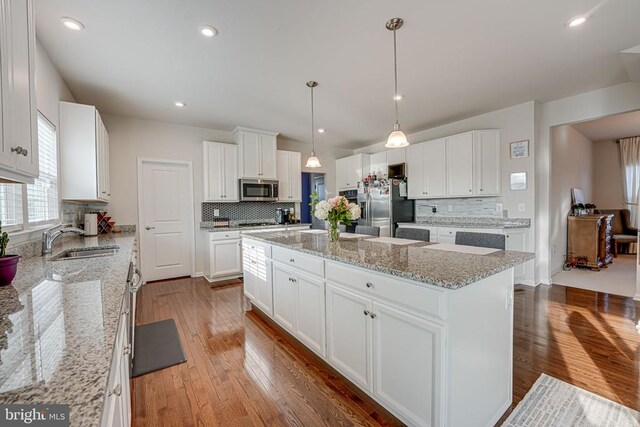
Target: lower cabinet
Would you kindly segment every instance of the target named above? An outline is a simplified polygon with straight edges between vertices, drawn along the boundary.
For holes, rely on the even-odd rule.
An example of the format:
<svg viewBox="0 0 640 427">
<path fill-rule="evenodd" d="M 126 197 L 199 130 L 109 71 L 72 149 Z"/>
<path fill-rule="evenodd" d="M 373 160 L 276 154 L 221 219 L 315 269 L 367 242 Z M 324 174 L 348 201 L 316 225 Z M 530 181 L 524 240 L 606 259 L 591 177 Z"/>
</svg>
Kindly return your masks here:
<svg viewBox="0 0 640 427">
<path fill-rule="evenodd" d="M 273 319 L 304 343 L 312 350 L 321 356 L 325 357 L 325 305 L 324 301 L 325 285 L 323 279 L 287 267 L 278 263 L 273 263 Z"/>
<path fill-rule="evenodd" d="M 371 333 L 371 324 L 369 315 L 372 309 L 371 300 L 358 295 L 331 284 L 327 284 L 326 299 L 327 303 L 327 359 L 339 371 L 365 390 L 371 390 L 371 356 L 372 352 Z"/>
<path fill-rule="evenodd" d="M 224 240 L 211 242 L 210 251 L 210 255 L 211 277 L 221 277 L 238 274 L 242 272 L 240 240 L 238 239 L 231 239 L 229 240 Z"/>
<path fill-rule="evenodd" d="M 101 424 L 104 427 L 110 427 L 131 426 L 130 375 L 130 355 L 131 349 L 127 339 L 128 335 L 128 304 L 124 303 L 122 313 L 120 318 L 108 381 Z"/>
<path fill-rule="evenodd" d="M 442 397 L 442 356 L 444 348 L 444 327 L 416 316 L 411 315 L 384 304 L 373 302 L 371 318 L 373 338 L 373 394 L 379 401 L 401 413 L 415 425 L 440 425 Z"/>
</svg>

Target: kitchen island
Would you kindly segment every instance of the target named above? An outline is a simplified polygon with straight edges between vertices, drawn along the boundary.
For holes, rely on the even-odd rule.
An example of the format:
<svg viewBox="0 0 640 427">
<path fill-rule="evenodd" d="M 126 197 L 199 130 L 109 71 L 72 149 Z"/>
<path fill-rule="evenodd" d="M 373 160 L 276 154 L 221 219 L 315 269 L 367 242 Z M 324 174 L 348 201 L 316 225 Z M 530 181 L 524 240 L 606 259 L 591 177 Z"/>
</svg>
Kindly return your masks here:
<svg viewBox="0 0 640 427">
<path fill-rule="evenodd" d="M 531 253 L 446 246 L 402 239 L 342 236 L 339 242 L 329 242 L 325 233 L 309 230 L 265 233 L 243 236 L 245 295 L 254 307 L 271 319 L 359 388 L 407 424 L 431 426 L 493 426 L 510 405 L 512 400 L 513 284 L 514 267 L 533 258 Z"/>
</svg>

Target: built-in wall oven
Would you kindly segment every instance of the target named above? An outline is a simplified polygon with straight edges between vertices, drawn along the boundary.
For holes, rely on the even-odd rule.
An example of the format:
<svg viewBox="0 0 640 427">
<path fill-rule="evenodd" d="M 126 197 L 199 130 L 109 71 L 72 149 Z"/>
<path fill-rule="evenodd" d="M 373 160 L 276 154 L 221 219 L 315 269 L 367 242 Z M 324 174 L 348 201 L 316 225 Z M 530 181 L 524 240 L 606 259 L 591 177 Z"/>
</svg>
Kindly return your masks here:
<svg viewBox="0 0 640 427">
<path fill-rule="evenodd" d="M 249 179 L 240 179 L 240 201 L 278 201 L 278 180 Z"/>
</svg>

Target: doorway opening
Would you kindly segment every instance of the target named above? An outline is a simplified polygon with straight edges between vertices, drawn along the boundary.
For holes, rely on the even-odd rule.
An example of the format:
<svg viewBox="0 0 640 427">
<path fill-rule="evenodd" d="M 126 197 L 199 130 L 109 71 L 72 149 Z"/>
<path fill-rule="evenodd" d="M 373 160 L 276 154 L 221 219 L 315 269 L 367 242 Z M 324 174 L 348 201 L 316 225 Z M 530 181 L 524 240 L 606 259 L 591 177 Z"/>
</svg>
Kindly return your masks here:
<svg viewBox="0 0 640 427">
<path fill-rule="evenodd" d="M 640 288 L 640 259 L 638 253 L 640 238 L 638 232 L 640 213 L 638 207 L 638 184 L 640 169 L 640 137 L 637 145 L 629 145 L 628 141 L 640 136 L 640 110 L 578 123 L 557 126 L 551 129 L 551 179 L 550 210 L 551 230 L 550 243 L 552 282 L 556 284 L 629 297 L 637 296 Z"/>
<path fill-rule="evenodd" d="M 311 215 L 311 209 L 309 205 L 311 201 L 310 196 L 316 191 L 320 200 L 324 200 L 326 197 L 325 173 L 314 173 L 302 172 L 302 200 L 300 209 L 301 215 L 301 222 L 308 224 L 313 223 L 313 219 Z"/>
</svg>

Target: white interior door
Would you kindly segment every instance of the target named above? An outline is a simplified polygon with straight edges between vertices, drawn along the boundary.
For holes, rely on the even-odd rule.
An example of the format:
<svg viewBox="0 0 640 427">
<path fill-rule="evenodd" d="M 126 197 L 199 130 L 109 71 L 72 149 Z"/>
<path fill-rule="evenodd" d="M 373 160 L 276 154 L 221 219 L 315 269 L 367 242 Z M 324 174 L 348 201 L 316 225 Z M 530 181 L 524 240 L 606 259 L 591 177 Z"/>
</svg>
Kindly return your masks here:
<svg viewBox="0 0 640 427">
<path fill-rule="evenodd" d="M 191 163 L 185 162 L 138 159 L 138 202 L 141 260 L 143 270 L 147 280 L 151 281 L 192 275 L 193 247 L 193 196 Z"/>
</svg>

